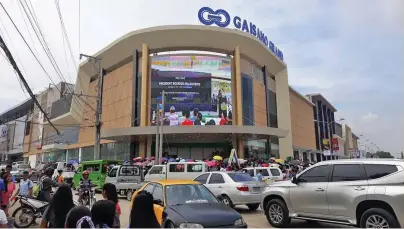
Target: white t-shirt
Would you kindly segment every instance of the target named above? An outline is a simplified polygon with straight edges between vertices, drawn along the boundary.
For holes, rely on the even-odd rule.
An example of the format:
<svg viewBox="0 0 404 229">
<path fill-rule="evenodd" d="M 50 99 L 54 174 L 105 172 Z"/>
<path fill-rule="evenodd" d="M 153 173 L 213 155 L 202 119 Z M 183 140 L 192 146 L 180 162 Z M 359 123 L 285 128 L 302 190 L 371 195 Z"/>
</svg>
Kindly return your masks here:
<svg viewBox="0 0 404 229">
<path fill-rule="evenodd" d="M 170 126 L 178 126 L 179 124 L 179 116 L 175 113 L 171 113 L 168 117 L 168 118 L 170 122 Z"/>
<path fill-rule="evenodd" d="M 7 225 L 8 223 L 7 217 L 4 211 L 2 210 L 0 210 L 0 225 Z"/>
</svg>

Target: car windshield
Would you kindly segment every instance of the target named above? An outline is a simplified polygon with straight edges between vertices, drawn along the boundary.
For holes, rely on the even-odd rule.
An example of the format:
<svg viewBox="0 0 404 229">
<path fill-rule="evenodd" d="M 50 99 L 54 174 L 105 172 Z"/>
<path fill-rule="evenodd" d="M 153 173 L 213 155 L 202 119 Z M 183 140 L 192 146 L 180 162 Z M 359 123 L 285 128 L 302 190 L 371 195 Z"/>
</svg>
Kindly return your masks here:
<svg viewBox="0 0 404 229">
<path fill-rule="evenodd" d="M 255 181 L 251 176 L 245 173 L 228 173 L 228 176 L 235 182 L 242 182 L 251 181 Z"/>
<path fill-rule="evenodd" d="M 179 205 L 183 204 L 204 203 L 216 203 L 218 202 L 214 195 L 202 184 L 185 184 L 183 185 L 169 185 L 165 187 L 167 205 Z"/>
</svg>

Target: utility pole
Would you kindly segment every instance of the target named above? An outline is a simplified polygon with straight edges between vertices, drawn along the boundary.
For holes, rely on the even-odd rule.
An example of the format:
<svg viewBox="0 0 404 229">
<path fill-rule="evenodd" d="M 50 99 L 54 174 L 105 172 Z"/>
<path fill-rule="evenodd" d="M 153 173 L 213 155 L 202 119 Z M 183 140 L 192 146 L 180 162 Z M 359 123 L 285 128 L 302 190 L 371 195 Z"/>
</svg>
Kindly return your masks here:
<svg viewBox="0 0 404 229">
<path fill-rule="evenodd" d="M 95 114 L 96 118 L 95 129 L 95 136 L 94 151 L 95 159 L 98 160 L 101 158 L 101 150 L 100 139 L 101 141 L 100 135 L 102 123 L 101 124 L 102 104 L 103 79 L 105 74 L 105 70 L 101 68 L 101 59 L 97 57 L 87 55 L 83 54 L 80 54 L 80 60 L 82 57 L 86 57 L 90 60 L 88 61 L 94 64 L 97 70 L 98 78 L 97 91 L 97 101 Z"/>
<path fill-rule="evenodd" d="M 158 100 L 157 99 L 156 114 L 155 112 L 156 128 L 156 140 L 155 153 L 157 161 L 158 162 L 160 161 L 159 154 L 159 144 L 160 138 L 159 140 L 159 135 L 160 127 L 159 129 L 160 115 L 160 104 Z"/>
<path fill-rule="evenodd" d="M 160 134 L 159 151 L 159 161 L 162 157 L 163 145 L 163 127 L 164 125 L 162 120 L 162 122 L 160 128 Z M 161 120 L 165 119 L 164 118 L 165 114 L 164 110 L 165 102 L 165 92 L 163 89 L 162 93 L 162 97 L 161 95 L 162 101 L 161 116 Z"/>
</svg>

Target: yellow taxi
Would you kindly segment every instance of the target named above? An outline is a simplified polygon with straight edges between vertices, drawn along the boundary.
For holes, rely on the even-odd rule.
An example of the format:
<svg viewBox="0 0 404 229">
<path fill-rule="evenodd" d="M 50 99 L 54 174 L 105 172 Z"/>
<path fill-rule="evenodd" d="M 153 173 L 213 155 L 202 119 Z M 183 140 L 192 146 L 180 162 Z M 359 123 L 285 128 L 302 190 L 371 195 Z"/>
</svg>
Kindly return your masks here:
<svg viewBox="0 0 404 229">
<path fill-rule="evenodd" d="M 219 228 L 221 227 L 248 228 L 242 217 L 238 212 L 222 203 L 202 184 L 198 182 L 189 180 L 160 180 L 149 182 L 135 192 L 132 197 L 132 207 L 134 199 L 138 192 L 143 191 L 147 191 L 153 195 L 154 211 L 157 219 L 162 227 L 198 228 L 211 227 Z"/>
</svg>

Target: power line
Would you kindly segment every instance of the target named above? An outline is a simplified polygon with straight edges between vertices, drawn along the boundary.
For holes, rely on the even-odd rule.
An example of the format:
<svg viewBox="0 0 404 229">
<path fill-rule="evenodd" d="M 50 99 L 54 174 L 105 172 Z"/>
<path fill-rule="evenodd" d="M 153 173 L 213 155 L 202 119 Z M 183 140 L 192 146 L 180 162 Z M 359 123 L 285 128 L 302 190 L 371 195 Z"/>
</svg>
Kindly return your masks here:
<svg viewBox="0 0 404 229">
<path fill-rule="evenodd" d="M 33 100 L 40 110 L 44 115 L 44 116 L 48 122 L 55 130 L 57 134 L 60 134 L 59 130 L 55 127 L 43 109 L 36 98 L 36 97 L 31 90 L 29 86 L 18 67 L 12 55 L 8 49 L 7 45 L 4 42 L 3 38 L 0 35 L 0 45 L 2 49 L 3 49 L 5 53 L 12 65 L 15 70 L 23 83 L 27 91 L 30 95 Z M 3 5 L 0 3 L 2 5 L 3 9 L 4 9 Z"/>
<path fill-rule="evenodd" d="M 61 93 L 60 89 L 57 87 L 55 83 L 52 79 L 49 74 L 44 67 L 29 45 L 28 43 L 18 28 L 9 14 L 1 2 L 0 3 L 0 4 L 14 26 L 23 40 L 38 63 L 41 67 L 44 72 L 49 79 L 59 92 Z M 42 43 L 29 16 L 23 4 L 22 6 L 23 8 L 29 21 L 30 21 L 32 27 L 37 36 L 37 37 L 45 51 L 46 53 L 46 50 Z M 83 118 L 72 106 L 71 108 L 79 117 Z M 69 103 L 63 96 L 62 99 L 63 99 L 71 106 L 71 102 L 70 105 Z M 48 58 L 52 58 L 49 56 L 48 54 Z"/>
</svg>

